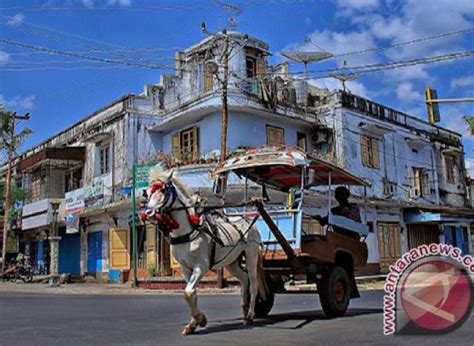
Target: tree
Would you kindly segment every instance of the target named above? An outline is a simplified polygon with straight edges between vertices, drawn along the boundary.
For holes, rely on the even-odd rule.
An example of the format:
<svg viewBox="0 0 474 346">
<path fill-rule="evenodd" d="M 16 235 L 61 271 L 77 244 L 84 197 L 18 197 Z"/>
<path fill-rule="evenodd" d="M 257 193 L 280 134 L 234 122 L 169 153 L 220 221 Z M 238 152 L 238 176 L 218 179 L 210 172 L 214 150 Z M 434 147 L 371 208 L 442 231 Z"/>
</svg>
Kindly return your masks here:
<svg viewBox="0 0 474 346">
<path fill-rule="evenodd" d="M 471 135 L 474 135 L 474 116 L 465 116 L 464 119 L 469 127 L 469 129 L 471 133 Z"/>
<path fill-rule="evenodd" d="M 26 138 L 32 131 L 28 128 L 24 128 L 20 133 L 16 134 L 15 129 L 18 120 L 29 120 L 29 115 L 28 113 L 22 116 L 18 116 L 16 112 L 9 111 L 2 105 L 0 105 L 0 151 L 6 151 L 7 157 L 7 170 L 4 185 L 5 186 L 4 193 L 4 215 L 3 220 L 4 224 L 3 231 L 3 238 L 2 254 L 3 260 L 2 264 L 4 269 L 5 262 L 7 234 L 10 218 L 10 207 L 12 194 L 11 192 L 12 162 L 20 146 Z"/>
</svg>

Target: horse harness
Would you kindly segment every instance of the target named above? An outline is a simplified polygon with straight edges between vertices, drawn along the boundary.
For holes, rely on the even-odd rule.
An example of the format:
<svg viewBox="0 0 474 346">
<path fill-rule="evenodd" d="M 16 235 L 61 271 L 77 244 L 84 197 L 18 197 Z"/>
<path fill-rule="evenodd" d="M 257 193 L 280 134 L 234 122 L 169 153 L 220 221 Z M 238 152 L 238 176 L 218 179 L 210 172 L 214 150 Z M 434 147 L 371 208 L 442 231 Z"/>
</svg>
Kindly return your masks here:
<svg viewBox="0 0 474 346">
<path fill-rule="evenodd" d="M 227 247 L 218 236 L 218 231 L 217 227 L 208 217 L 209 212 L 213 209 L 221 208 L 224 206 L 212 207 L 203 207 L 201 213 L 190 213 L 190 209 L 196 209 L 200 205 L 187 206 L 179 196 L 174 185 L 170 182 L 166 183 L 156 182 L 152 184 L 151 190 L 152 194 L 159 189 L 164 193 L 164 200 L 162 204 L 159 208 L 154 210 L 154 216 L 158 225 L 158 229 L 165 235 L 171 245 L 177 245 L 192 242 L 203 232 L 211 238 L 212 242 L 210 265 L 211 269 L 215 264 L 215 259 L 216 243 L 222 247 Z M 192 231 L 183 235 L 175 237 L 171 235 L 172 231 L 180 227 L 179 223 L 172 217 L 171 212 L 185 209 L 188 217 L 188 221 L 191 225 Z M 240 240 L 233 247 L 237 246 L 241 241 L 246 242 L 244 237 L 248 233 L 255 223 L 258 216 L 253 219 L 246 232 L 242 233 L 237 227 L 233 226 L 240 233 Z M 172 207 L 177 201 L 182 207 Z M 201 216 L 204 215 L 202 222 L 201 221 Z M 140 218 L 144 219 L 144 216 Z"/>
</svg>

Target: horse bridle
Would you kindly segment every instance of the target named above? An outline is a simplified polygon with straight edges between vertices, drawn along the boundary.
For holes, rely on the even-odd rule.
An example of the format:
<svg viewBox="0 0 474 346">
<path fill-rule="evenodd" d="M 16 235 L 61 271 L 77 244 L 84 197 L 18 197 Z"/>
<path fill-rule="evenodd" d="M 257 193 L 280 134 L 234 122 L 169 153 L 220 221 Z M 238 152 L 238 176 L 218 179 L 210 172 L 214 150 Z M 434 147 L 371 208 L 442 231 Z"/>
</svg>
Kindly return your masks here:
<svg viewBox="0 0 474 346">
<path fill-rule="evenodd" d="M 195 206 L 187 206 L 180 198 L 174 185 L 170 182 L 165 183 L 161 182 L 154 182 L 151 187 L 151 192 L 152 194 L 159 190 L 164 194 L 164 198 L 160 206 L 152 209 L 148 216 L 159 215 L 170 220 L 174 220 L 171 215 L 172 211 L 182 210 L 186 211 L 188 218 L 188 223 L 190 216 L 189 209 L 195 208 Z M 194 223 L 190 222 L 192 227 L 192 231 L 181 236 L 173 237 L 171 235 L 172 228 L 170 231 L 169 227 L 160 227 L 160 229 L 168 238 L 171 245 L 186 243 L 195 239 L 199 234 L 199 230 Z M 181 207 L 173 207 L 176 201 L 180 202 Z M 196 236 L 192 237 L 193 233 Z"/>
</svg>

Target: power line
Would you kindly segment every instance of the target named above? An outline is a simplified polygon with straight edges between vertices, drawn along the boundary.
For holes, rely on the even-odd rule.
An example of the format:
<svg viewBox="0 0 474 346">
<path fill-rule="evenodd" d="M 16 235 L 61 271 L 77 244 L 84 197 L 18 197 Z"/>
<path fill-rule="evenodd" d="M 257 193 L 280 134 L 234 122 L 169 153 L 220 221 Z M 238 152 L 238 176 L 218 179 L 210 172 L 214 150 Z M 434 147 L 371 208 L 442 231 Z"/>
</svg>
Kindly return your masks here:
<svg viewBox="0 0 474 346">
<path fill-rule="evenodd" d="M 338 72 L 342 70 L 354 70 L 358 74 L 368 73 L 382 71 L 423 64 L 429 64 L 459 59 L 470 57 L 474 55 L 474 51 L 461 51 L 463 52 L 458 52 L 441 55 L 430 57 L 414 59 L 392 62 L 381 64 L 364 65 L 360 66 L 345 67 L 338 69 L 334 69 L 333 72 Z"/>
<path fill-rule="evenodd" d="M 333 55 L 330 59 L 339 58 L 343 57 L 363 54 L 370 53 L 403 46 L 425 42 L 446 37 L 463 34 L 467 33 L 474 32 L 474 28 L 470 27 L 472 28 L 468 28 L 460 30 L 438 34 L 436 35 L 423 37 L 407 41 L 402 42 L 398 42 L 391 45 L 381 47 L 365 49 Z"/>
<path fill-rule="evenodd" d="M 135 61 L 137 60 L 146 63 L 153 63 L 153 60 L 139 57 L 133 57 L 114 50 L 100 48 L 92 45 L 80 42 L 80 40 L 85 41 L 89 41 L 103 46 L 104 45 L 119 49 L 121 50 L 129 48 L 99 40 L 86 37 L 81 35 L 70 33 L 60 30 L 50 28 L 42 25 L 38 25 L 24 21 L 24 24 L 32 28 L 28 28 L 17 26 L 12 28 L 21 32 L 41 37 L 58 42 L 81 47 L 103 54 L 109 54 L 120 58 L 127 61 Z M 69 36 L 73 38 L 73 40 L 67 39 L 57 35 Z M 8 17 L 0 15 L 0 16 L 8 18 Z M 47 32 L 42 32 L 41 30 L 45 31 Z"/>
<path fill-rule="evenodd" d="M 81 58 L 92 61 L 123 65 L 130 66 L 141 67 L 153 69 L 176 70 L 174 66 L 172 67 L 168 65 L 156 64 L 150 64 L 138 63 L 130 61 L 124 61 L 105 58 L 101 58 L 82 54 L 70 51 L 66 51 L 49 48 L 46 47 L 36 46 L 24 43 L 2 39 L 0 39 L 0 43 L 24 48 L 48 53 Z"/>
<path fill-rule="evenodd" d="M 428 64 L 470 57 L 474 55 L 474 51 L 464 51 L 445 54 L 436 56 L 405 60 L 395 61 L 386 63 L 351 66 L 347 66 L 339 68 L 324 69 L 318 70 L 311 70 L 307 73 L 326 73 L 333 72 L 350 71 L 354 70 L 355 73 L 359 74 L 392 69 L 423 64 Z M 302 77 L 299 79 L 310 79 L 333 78 L 333 76 L 325 75 L 323 76 L 316 76 Z M 301 71 L 296 72 L 280 73 L 273 73 L 276 74 L 300 75 L 305 73 Z"/>
</svg>

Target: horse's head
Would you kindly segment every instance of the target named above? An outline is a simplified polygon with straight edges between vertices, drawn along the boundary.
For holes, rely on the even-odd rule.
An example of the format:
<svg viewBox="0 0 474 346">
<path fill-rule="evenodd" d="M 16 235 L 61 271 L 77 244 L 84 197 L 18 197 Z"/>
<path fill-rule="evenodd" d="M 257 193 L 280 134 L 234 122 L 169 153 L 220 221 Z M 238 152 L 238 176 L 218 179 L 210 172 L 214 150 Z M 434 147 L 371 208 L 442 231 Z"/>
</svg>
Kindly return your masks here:
<svg viewBox="0 0 474 346">
<path fill-rule="evenodd" d="M 140 215 L 143 221 L 146 219 L 158 214 L 166 213 L 167 209 L 171 209 L 174 204 L 177 196 L 176 188 L 173 183 L 173 171 L 166 176 L 162 175 L 156 178 L 151 182 L 150 187 L 144 190 L 143 196 L 146 200 L 146 211 Z"/>
</svg>

